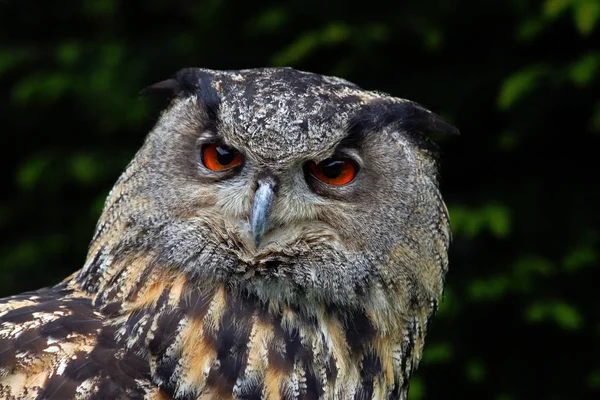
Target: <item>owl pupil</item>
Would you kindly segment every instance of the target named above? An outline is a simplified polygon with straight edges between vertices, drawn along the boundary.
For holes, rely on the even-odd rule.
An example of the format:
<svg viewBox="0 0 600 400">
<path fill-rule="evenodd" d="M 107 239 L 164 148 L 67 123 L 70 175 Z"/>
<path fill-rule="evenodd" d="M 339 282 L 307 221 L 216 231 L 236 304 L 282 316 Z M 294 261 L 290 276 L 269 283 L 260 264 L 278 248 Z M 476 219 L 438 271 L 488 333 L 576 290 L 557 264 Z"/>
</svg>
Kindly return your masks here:
<svg viewBox="0 0 600 400">
<path fill-rule="evenodd" d="M 338 160 L 336 161 L 332 161 L 327 163 L 322 166 L 321 170 L 324 176 L 330 179 L 334 179 L 338 177 L 342 174 L 345 163 L 346 162 Z"/>
<path fill-rule="evenodd" d="M 235 155 L 234 152 L 227 148 L 226 147 L 218 146 L 217 148 L 216 146 L 217 157 L 217 161 L 222 165 L 227 165 L 231 164 L 234 160 Z"/>
</svg>

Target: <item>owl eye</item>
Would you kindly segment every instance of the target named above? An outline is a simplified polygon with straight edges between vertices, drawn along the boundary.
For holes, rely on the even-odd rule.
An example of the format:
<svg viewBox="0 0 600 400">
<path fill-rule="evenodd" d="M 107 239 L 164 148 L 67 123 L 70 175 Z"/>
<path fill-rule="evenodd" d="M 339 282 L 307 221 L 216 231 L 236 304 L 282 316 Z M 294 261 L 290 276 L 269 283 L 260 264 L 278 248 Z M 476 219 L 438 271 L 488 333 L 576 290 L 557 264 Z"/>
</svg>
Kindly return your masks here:
<svg viewBox="0 0 600 400">
<path fill-rule="evenodd" d="M 232 148 L 216 143 L 211 143 L 202 147 L 202 161 L 205 167 L 213 171 L 218 171 L 228 169 L 237 166 L 243 162 L 243 157 L 239 152 Z"/>
<path fill-rule="evenodd" d="M 325 183 L 336 186 L 344 185 L 350 183 L 356 175 L 358 168 L 356 163 L 349 159 L 327 159 L 319 163 L 316 163 L 312 161 L 308 163 L 308 168 L 312 176 Z"/>
</svg>

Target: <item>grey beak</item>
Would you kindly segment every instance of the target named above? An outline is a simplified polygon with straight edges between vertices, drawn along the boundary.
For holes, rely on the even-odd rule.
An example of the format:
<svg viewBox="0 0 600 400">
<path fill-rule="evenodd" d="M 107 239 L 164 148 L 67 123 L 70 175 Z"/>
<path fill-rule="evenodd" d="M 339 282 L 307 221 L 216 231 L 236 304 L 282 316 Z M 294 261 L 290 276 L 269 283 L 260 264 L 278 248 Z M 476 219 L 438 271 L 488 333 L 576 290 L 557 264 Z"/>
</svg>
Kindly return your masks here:
<svg viewBox="0 0 600 400">
<path fill-rule="evenodd" d="M 251 227 L 253 234 L 255 247 L 258 248 L 264 236 L 264 234 L 268 225 L 268 221 L 274 196 L 274 183 L 267 181 L 259 181 L 252 206 Z"/>
</svg>

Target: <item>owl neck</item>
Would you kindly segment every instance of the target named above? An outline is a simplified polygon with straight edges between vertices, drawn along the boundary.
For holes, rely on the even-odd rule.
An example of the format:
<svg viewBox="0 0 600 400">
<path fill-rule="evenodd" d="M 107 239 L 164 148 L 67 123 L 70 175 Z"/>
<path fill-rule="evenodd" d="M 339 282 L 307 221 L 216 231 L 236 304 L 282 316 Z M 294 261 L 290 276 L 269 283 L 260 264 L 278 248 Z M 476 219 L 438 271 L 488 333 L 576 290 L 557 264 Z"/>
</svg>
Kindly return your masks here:
<svg viewBox="0 0 600 400">
<path fill-rule="evenodd" d="M 307 301 L 300 305 L 262 299 L 242 288 L 233 288 L 220 282 L 199 281 L 184 272 L 151 266 L 150 261 L 137 257 L 112 264 L 100 259 L 94 261 L 100 265 L 104 262 L 103 275 L 91 276 L 84 272 L 72 282 L 89 291 L 93 288 L 96 305 L 104 312 L 113 328 L 121 345 L 147 357 L 153 381 L 176 398 L 192 398 L 202 395 L 208 398 L 230 397 L 243 398 L 257 394 L 265 398 L 361 398 L 404 398 L 412 371 L 419 359 L 429 311 L 424 309 L 411 318 L 385 316 L 376 309 L 345 307 Z"/>
</svg>

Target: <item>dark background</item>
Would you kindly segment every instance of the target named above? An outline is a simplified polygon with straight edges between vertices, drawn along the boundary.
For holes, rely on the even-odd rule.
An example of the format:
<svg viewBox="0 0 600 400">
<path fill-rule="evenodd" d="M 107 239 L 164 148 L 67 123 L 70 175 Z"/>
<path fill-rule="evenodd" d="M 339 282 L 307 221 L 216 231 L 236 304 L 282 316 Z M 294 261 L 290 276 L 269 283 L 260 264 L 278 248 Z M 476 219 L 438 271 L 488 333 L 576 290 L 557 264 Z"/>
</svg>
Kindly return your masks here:
<svg viewBox="0 0 600 400">
<path fill-rule="evenodd" d="M 158 117 L 159 106 L 138 97 L 139 90 L 188 66 L 228 69 L 283 65 L 347 78 L 365 88 L 381 90 L 422 103 L 461 128 L 462 136 L 438 139 L 442 149 L 442 187 L 451 215 L 454 237 L 444 302 L 431 326 L 424 357 L 411 388 L 411 399 L 576 399 L 600 396 L 600 310 L 597 293 L 599 284 L 600 200 L 598 149 L 600 142 L 600 2 L 593 0 L 404 1 L 394 5 L 373 0 L 359 3 L 298 0 L 277 3 L 215 0 L 82 1 L 0 0 L 0 114 L 2 119 L 0 229 L 0 297 L 53 284 L 81 266 L 105 196 Z"/>
</svg>

